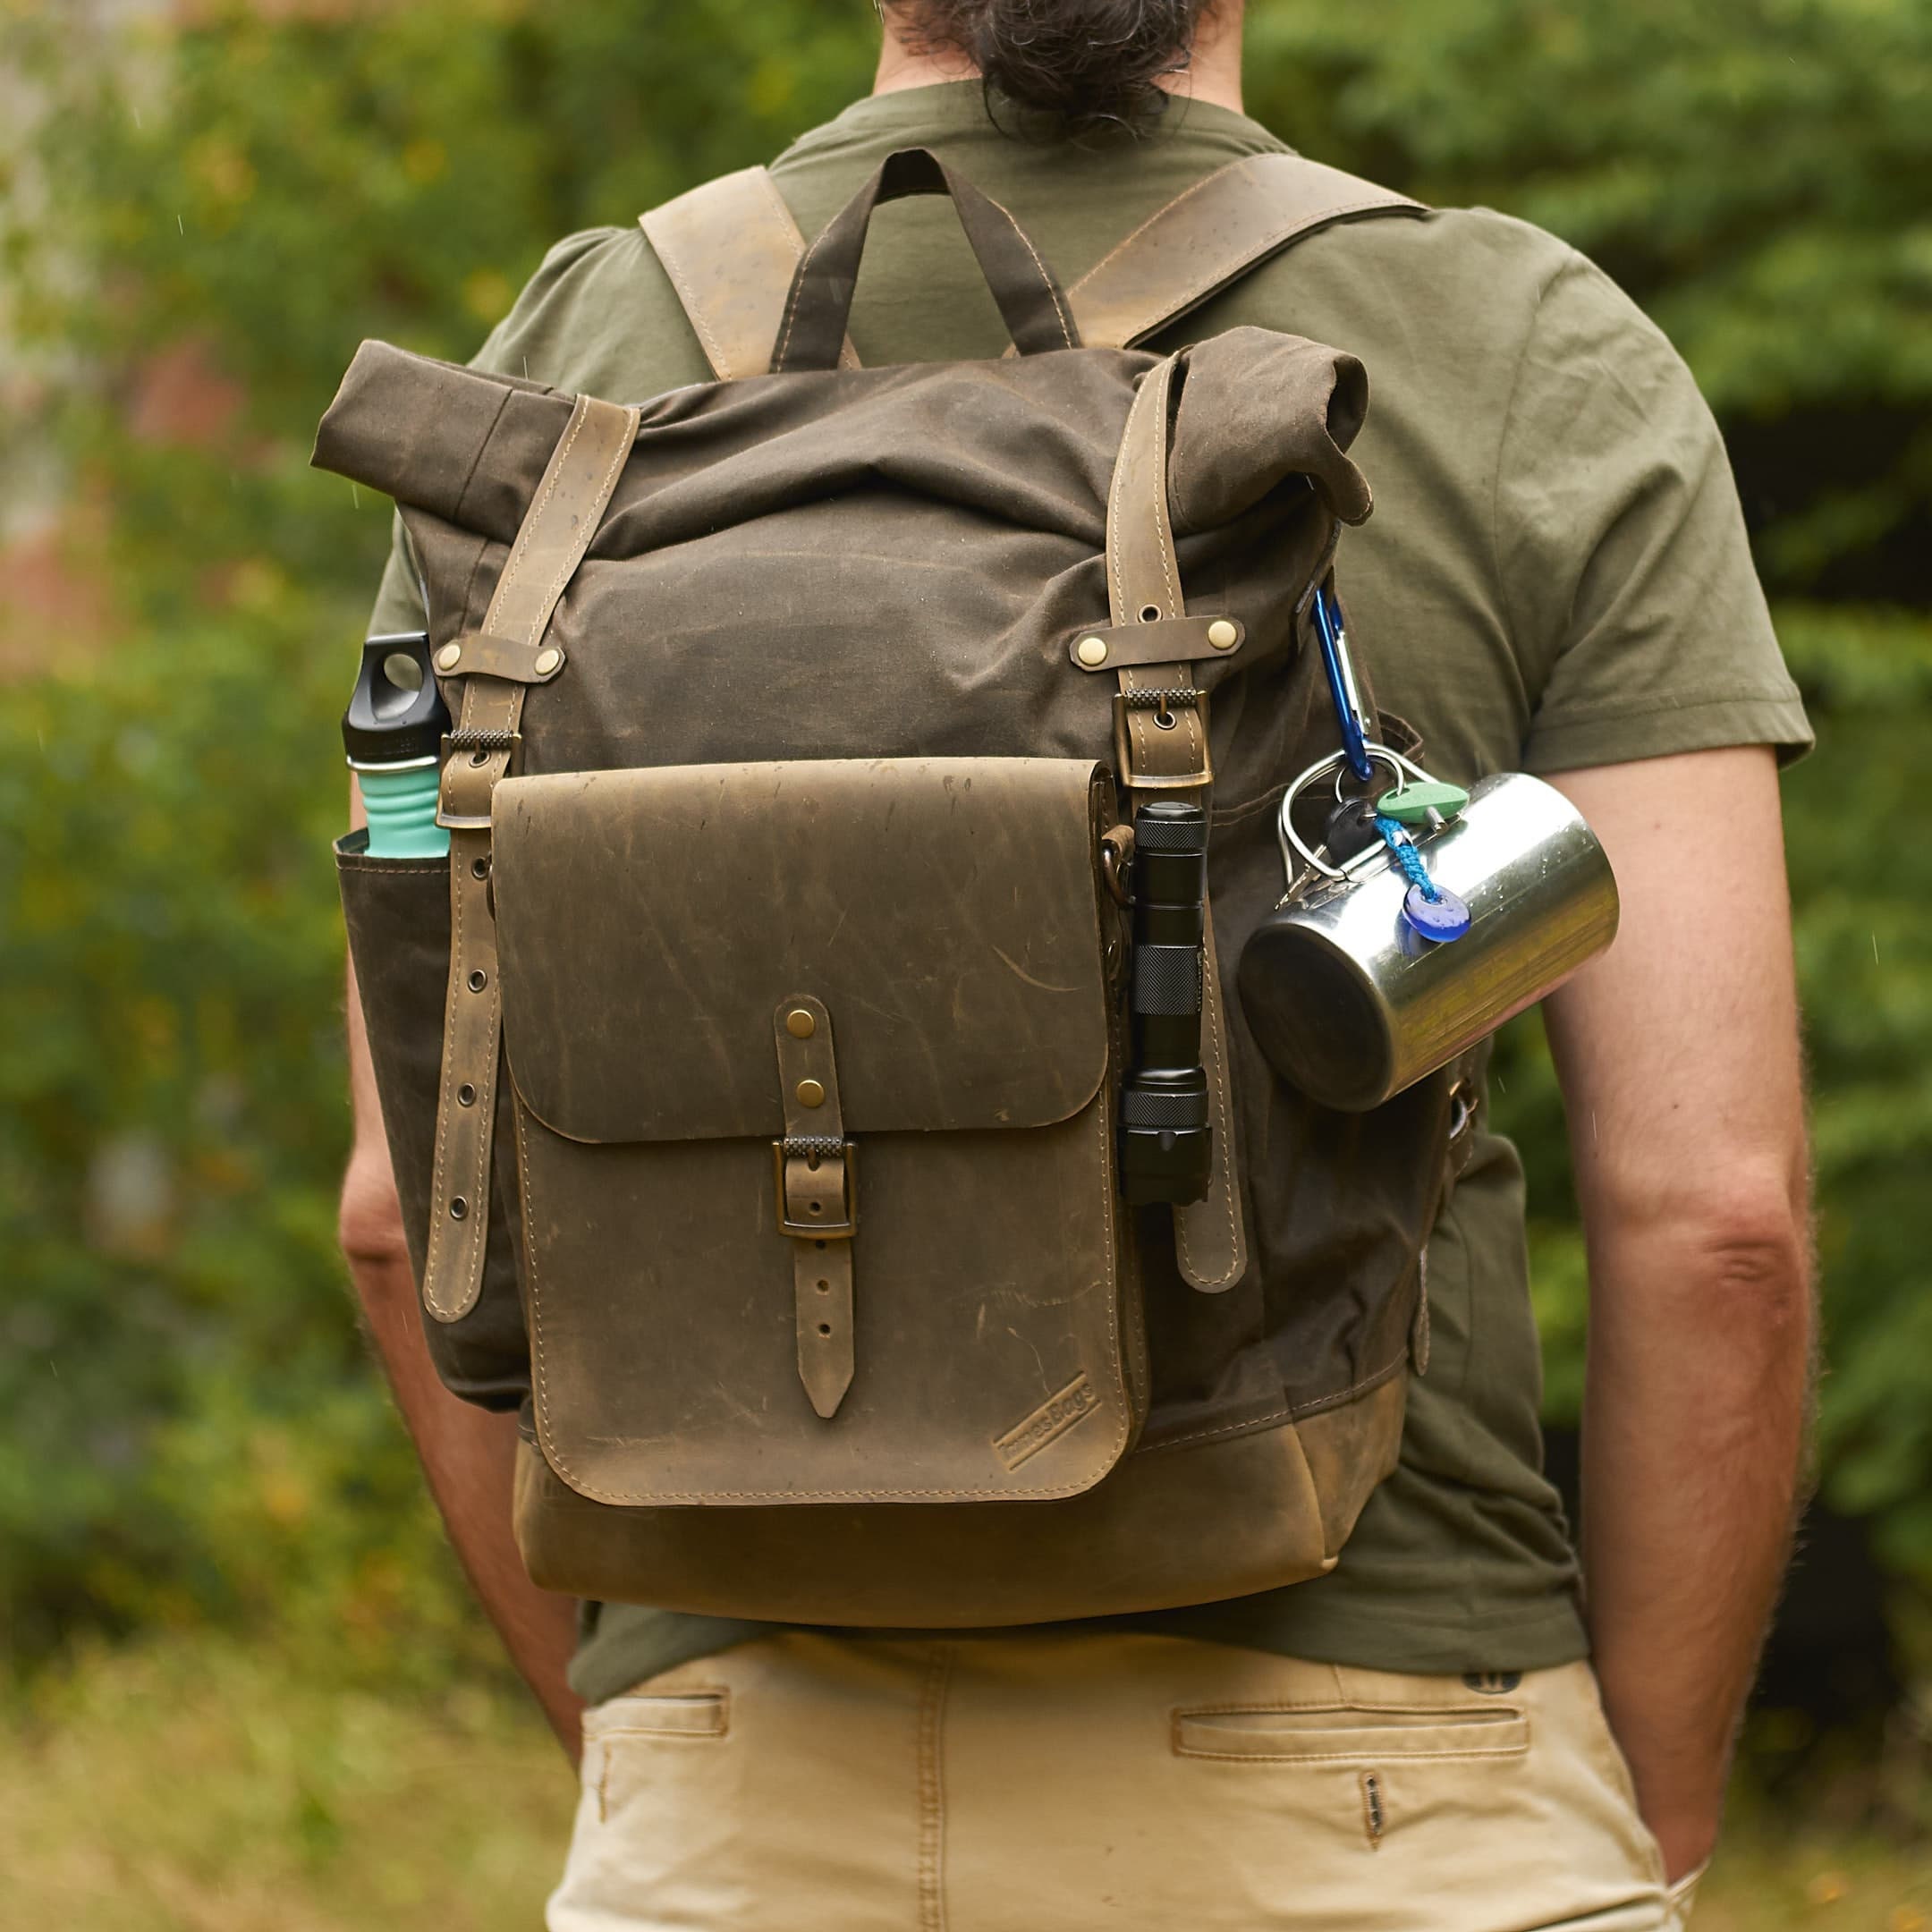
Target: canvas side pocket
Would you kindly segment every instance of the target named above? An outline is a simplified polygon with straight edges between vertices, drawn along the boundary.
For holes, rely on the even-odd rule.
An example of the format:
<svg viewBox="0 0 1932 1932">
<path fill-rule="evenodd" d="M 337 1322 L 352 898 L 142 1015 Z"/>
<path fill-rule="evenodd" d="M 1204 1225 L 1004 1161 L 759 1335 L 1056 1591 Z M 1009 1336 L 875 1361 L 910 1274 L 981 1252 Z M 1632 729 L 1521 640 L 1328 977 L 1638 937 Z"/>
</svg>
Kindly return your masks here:
<svg viewBox="0 0 1932 1932">
<path fill-rule="evenodd" d="M 433 1165 L 450 949 L 448 860 L 377 858 L 368 854 L 366 834 L 358 831 L 337 842 L 335 852 L 344 918 L 413 1274 L 421 1282 Z M 489 1243 L 483 1292 L 471 1314 L 453 1324 L 425 1321 L 429 1348 L 438 1373 L 454 1393 L 493 1408 L 514 1409 L 529 1392 L 529 1352 L 515 1272 L 515 1183 L 506 1082 L 500 1085 Z"/>
</svg>

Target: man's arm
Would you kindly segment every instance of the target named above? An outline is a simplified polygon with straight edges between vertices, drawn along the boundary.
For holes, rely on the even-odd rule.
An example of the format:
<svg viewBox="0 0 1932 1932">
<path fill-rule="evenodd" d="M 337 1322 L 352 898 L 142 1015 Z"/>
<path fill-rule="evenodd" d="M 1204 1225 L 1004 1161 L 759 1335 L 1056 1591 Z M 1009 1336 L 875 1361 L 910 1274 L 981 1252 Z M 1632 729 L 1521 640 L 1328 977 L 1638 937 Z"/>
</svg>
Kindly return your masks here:
<svg viewBox="0 0 1932 1932">
<path fill-rule="evenodd" d="M 1603 838 L 1623 892 L 1623 923 L 1615 945 L 1548 1003 L 1548 1029 L 1565 1099 L 1590 1270 L 1581 1529 L 1588 1615 L 1606 1710 L 1674 1880 L 1703 1862 L 1715 1844 L 1734 1733 L 1785 1564 L 1805 1450 L 1813 1330 L 1802 1080 L 1777 781 L 1769 750 L 1740 747 L 1567 773 L 1555 780 Z"/>
<path fill-rule="evenodd" d="M 352 966 L 346 1012 L 355 1136 L 341 1201 L 340 1236 L 367 1322 L 456 1552 L 487 1613 L 573 1760 L 580 1750 L 580 1701 L 569 1688 L 564 1674 L 575 1643 L 575 1609 L 572 1599 L 539 1589 L 530 1581 L 513 1539 L 510 1508 L 517 1431 L 514 1417 L 489 1413 L 451 1394 L 437 1379 L 424 1341 L 399 1203 L 382 1123 L 362 1014 Z M 358 799 L 352 820 L 363 822 Z"/>
</svg>

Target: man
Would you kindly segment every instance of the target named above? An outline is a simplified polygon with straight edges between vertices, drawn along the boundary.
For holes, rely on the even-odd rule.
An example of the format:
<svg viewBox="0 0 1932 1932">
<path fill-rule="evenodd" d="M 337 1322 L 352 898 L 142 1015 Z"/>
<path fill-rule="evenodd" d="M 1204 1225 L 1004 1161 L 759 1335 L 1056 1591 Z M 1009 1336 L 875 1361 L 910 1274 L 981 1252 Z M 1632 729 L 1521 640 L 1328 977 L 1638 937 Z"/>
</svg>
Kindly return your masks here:
<svg viewBox="0 0 1932 1932">
<path fill-rule="evenodd" d="M 1539 770 L 1572 796 L 1606 844 L 1623 894 L 1617 945 L 1548 1004 L 1590 1254 L 1581 1579 L 1540 1464 L 1520 1166 L 1478 1107 L 1473 1153 L 1429 1247 L 1430 1366 L 1411 1390 L 1401 1467 L 1373 1499 L 1335 1575 L 1264 1597 L 1100 1625 L 949 1638 L 790 1631 L 606 1605 L 586 1617 L 527 1583 L 509 1530 L 514 1424 L 446 1395 L 428 1364 L 356 1004 L 350 1002 L 359 1131 L 342 1221 L 360 1292 L 452 1535 L 493 1618 L 569 1747 L 587 1698 L 585 1786 L 569 1870 L 550 1911 L 555 1932 L 652 1927 L 1412 1927 L 1471 1932 L 1574 1924 L 1618 1932 L 1680 1923 L 1716 1837 L 1733 1735 L 1784 1559 L 1801 1454 L 1811 1336 L 1801 1083 L 1775 766 L 1809 738 L 1770 633 L 1716 428 L 1669 346 L 1589 264 L 1538 231 L 1481 210 L 1335 228 L 1270 263 L 1160 340 L 1165 348 L 1246 322 L 1313 336 L 1362 358 L 1376 396 L 1354 455 L 1377 490 L 1377 515 L 1342 547 L 1353 631 L 1384 705 L 1419 726 L 1440 775 Z M 1012 211 L 1069 283 L 1157 208 L 1226 162 L 1283 145 L 1241 114 L 1241 0 L 903 0 L 888 7 L 876 92 L 775 163 L 775 182 L 809 236 L 893 149 L 928 145 Z M 479 360 L 570 389 L 632 399 L 708 377 L 701 351 L 648 244 L 634 227 L 575 237 L 557 248 Z M 882 209 L 851 331 L 865 363 L 997 354 L 1005 337 L 942 206 Z M 392 565 L 377 627 L 414 622 L 406 572 Z"/>
</svg>

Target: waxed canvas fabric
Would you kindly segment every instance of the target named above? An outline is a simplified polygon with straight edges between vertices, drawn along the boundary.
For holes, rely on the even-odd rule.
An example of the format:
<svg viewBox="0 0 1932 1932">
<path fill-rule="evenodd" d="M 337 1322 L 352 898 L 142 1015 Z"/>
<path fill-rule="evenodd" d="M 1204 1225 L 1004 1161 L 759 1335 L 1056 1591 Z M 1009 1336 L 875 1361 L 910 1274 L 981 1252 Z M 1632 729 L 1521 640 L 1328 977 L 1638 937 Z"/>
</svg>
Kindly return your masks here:
<svg viewBox="0 0 1932 1932">
<path fill-rule="evenodd" d="M 1341 345 L 1370 370 L 1374 403 L 1352 453 L 1376 489 L 1377 514 L 1346 538 L 1339 562 L 1358 653 L 1371 665 L 1380 700 L 1423 729 L 1432 769 L 1460 783 L 1507 767 L 1545 772 L 1724 744 L 1766 742 L 1795 753 L 1809 736 L 1756 584 L 1721 441 L 1688 373 L 1662 336 L 1598 270 L 1553 237 L 1491 210 L 1444 210 L 1425 220 L 1366 222 L 1309 240 L 1194 315 L 1162 347 L 1249 322 Z M 1572 1557 L 1555 1495 L 1538 1470 L 1538 1349 L 1530 1310 L 1521 1162 L 1479 1109 L 1466 1167 L 1428 1248 L 1431 1368 L 1411 1386 L 1400 1466 L 1372 1498 L 1335 1574 L 1311 1583 L 1159 1619 L 1165 1626 L 1360 1668 L 1452 1671 L 1552 1666 L 1584 1654 Z M 1077 278 L 1140 222 L 1216 166 L 1284 145 L 1250 120 L 1197 103 L 1177 107 L 1153 138 L 1133 148 L 1043 148 L 1007 140 L 987 123 L 979 88 L 964 83 L 864 101 L 779 157 L 774 177 L 805 233 L 815 233 L 887 152 L 913 141 L 931 145 L 1014 211 L 1064 281 Z M 708 378 L 702 352 L 648 244 L 628 222 L 561 242 L 479 354 L 479 364 L 629 400 Z M 908 202 L 880 210 L 851 321 L 853 342 L 867 363 L 1000 353 L 1004 335 L 945 208 Z M 754 1633 L 758 1626 L 609 1605 L 595 1616 L 575 1674 L 592 1698 Z M 407 628 L 417 610 L 409 569 L 396 561 L 377 606 L 379 628 Z"/>
</svg>

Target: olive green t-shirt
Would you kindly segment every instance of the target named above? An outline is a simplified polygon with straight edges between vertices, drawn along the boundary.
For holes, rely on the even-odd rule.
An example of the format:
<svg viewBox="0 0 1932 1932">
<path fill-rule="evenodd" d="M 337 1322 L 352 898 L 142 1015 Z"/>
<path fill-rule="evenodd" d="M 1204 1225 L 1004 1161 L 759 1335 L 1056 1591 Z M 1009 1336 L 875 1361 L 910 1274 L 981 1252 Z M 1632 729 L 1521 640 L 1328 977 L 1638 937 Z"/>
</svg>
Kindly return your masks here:
<svg viewBox="0 0 1932 1932">
<path fill-rule="evenodd" d="M 1462 784 L 1499 768 L 1546 772 L 1754 741 L 1795 754 L 1810 738 L 1757 584 L 1721 437 L 1686 369 L 1663 336 L 1600 271 L 1553 236 L 1496 212 L 1475 209 L 1359 222 L 1309 239 L 1184 321 L 1165 347 L 1246 323 L 1306 335 L 1352 352 L 1368 367 L 1372 403 L 1353 454 L 1375 490 L 1375 515 L 1343 538 L 1337 566 L 1379 702 L 1421 730 L 1431 771 Z M 1426 1673 L 1550 1667 L 1586 1655 L 1574 1559 L 1556 1495 L 1540 1473 L 1540 1356 L 1529 1294 L 1521 1166 L 1483 1108 L 1473 1157 L 1428 1246 L 1429 1362 L 1411 1388 L 1399 1469 L 1372 1498 L 1335 1573 L 1277 1592 L 1131 1622 L 1356 1666 Z M 992 126 L 975 83 L 867 98 L 790 148 L 772 171 L 804 234 L 815 234 L 890 151 L 928 144 L 1013 212 L 1065 284 L 1075 280 L 1140 222 L 1211 170 L 1284 145 L 1252 121 L 1208 105 L 1178 103 L 1152 139 L 1097 150 L 1025 144 Z M 559 243 L 477 360 L 482 366 L 628 402 L 711 377 L 696 337 L 636 226 L 592 231 Z M 995 356 L 1006 346 L 1001 322 L 945 202 L 924 198 L 878 210 L 852 316 L 852 341 L 865 363 Z M 593 1701 L 768 1627 L 610 1605 L 589 1614 L 572 1681 Z M 377 617 L 388 629 L 419 621 L 407 574 L 393 561 Z"/>
</svg>

